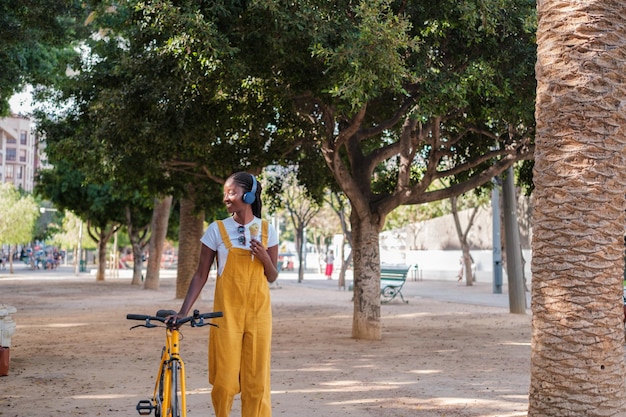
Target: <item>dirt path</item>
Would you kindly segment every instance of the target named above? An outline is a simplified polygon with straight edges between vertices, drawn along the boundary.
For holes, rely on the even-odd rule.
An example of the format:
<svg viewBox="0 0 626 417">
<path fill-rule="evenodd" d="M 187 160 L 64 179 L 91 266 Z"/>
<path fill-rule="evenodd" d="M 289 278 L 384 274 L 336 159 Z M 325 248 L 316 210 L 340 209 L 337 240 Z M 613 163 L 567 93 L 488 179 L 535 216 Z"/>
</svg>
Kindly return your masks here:
<svg viewBox="0 0 626 417">
<path fill-rule="evenodd" d="M 272 397 L 274 416 L 301 417 L 375 416 L 379 417 L 422 416 L 522 417 L 526 415 L 530 352 L 530 316 L 510 315 L 506 309 L 455 304 L 410 296 L 408 305 L 397 302 L 382 307 L 383 341 L 373 342 L 351 339 L 352 302 L 350 292 L 306 287 L 296 283 L 286 282 L 272 290 L 274 326 L 272 376 Z M 124 318 L 128 312 L 150 314 L 161 308 L 178 309 L 180 301 L 173 299 L 174 279 L 163 278 L 160 291 L 148 291 L 130 286 L 130 279 L 117 279 L 97 284 L 92 276 L 49 276 L 38 274 L 27 279 L 15 280 L 0 274 L 0 303 L 14 306 L 19 310 L 13 317 L 18 326 L 12 341 L 10 374 L 0 379 L 0 417 L 102 416 L 134 416 L 137 401 L 148 398 L 152 390 L 163 334 L 161 329 L 129 329 L 131 323 Z M 188 417 L 212 415 L 206 365 L 208 329 L 185 329 L 182 350 L 187 367 Z M 195 306 L 202 311 L 211 311 L 212 284 L 205 288 L 202 300 Z M 236 399 L 232 416 L 240 415 L 239 403 Z"/>
</svg>

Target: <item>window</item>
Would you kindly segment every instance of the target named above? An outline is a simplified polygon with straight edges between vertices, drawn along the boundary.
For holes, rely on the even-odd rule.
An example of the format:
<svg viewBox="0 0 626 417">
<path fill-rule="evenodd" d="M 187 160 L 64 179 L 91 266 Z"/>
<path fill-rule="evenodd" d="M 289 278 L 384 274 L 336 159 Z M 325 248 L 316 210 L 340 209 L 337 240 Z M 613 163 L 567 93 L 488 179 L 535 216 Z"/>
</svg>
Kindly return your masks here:
<svg viewBox="0 0 626 417">
<path fill-rule="evenodd" d="M 20 149 L 19 156 L 19 161 L 22 162 L 26 162 L 26 150 L 22 149 Z"/>
<path fill-rule="evenodd" d="M 8 165 L 6 166 L 5 177 L 7 179 L 12 179 L 13 177 L 13 172 L 14 166 L 12 165 Z"/>
<path fill-rule="evenodd" d="M 23 179 L 24 166 L 18 166 L 17 173 L 17 179 Z"/>
<path fill-rule="evenodd" d="M 27 131 L 22 130 L 20 133 L 20 144 L 25 145 L 27 144 Z"/>
<path fill-rule="evenodd" d="M 7 148 L 6 151 L 6 161 L 16 161 L 16 149 L 14 148 Z"/>
</svg>

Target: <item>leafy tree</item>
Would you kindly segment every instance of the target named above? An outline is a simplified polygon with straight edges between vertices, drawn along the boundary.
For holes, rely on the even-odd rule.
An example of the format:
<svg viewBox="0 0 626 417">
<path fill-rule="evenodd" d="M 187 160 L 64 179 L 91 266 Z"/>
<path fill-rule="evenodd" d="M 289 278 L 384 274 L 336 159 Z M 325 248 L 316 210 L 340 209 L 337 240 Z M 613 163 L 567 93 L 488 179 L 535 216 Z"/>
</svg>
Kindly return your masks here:
<svg viewBox="0 0 626 417">
<path fill-rule="evenodd" d="M 74 265 L 76 274 L 78 274 L 79 270 L 81 255 L 80 253 L 83 249 L 91 246 L 95 248 L 94 243 L 87 235 L 86 233 L 81 233 L 81 231 L 83 220 L 72 212 L 67 210 L 64 214 L 61 228 L 51 238 L 55 244 L 65 248 L 71 248 L 73 252 Z"/>
<path fill-rule="evenodd" d="M 520 159 L 532 157 L 534 80 L 534 4 L 520 0 L 413 2 L 381 0 L 329 2 L 306 0 L 292 6 L 271 0 L 220 3 L 187 1 L 130 2 L 106 12 L 110 5 L 102 3 L 93 24 L 107 36 L 93 37 L 88 43 L 94 54 L 63 94 L 75 104 L 72 116 L 89 120 L 75 137 L 82 141 L 66 147 L 68 151 L 80 149 L 82 160 L 101 153 L 89 163 L 105 165 L 108 177 L 130 178 L 130 171 L 138 172 L 163 194 L 178 193 L 201 176 L 218 181 L 242 166 L 257 174 L 267 164 L 299 164 L 299 182 L 314 196 L 334 181 L 350 201 L 355 273 L 354 338 L 377 339 L 381 337 L 378 236 L 388 215 L 397 207 L 436 201 L 459 195 L 485 183 Z M 429 186 L 440 178 L 448 178 L 449 188 L 434 190 Z M 322 160 L 327 169 L 316 169 Z"/>
<path fill-rule="evenodd" d="M 299 260 L 298 277 L 298 282 L 302 282 L 304 278 L 304 271 L 306 252 L 304 245 L 305 237 L 305 229 L 313 219 L 319 212 L 322 206 L 306 194 L 306 190 L 298 184 L 296 174 L 298 169 L 274 167 L 273 178 L 276 182 L 280 183 L 279 187 L 282 188 L 282 193 L 274 195 L 275 200 L 274 205 L 278 205 L 284 207 L 286 212 L 291 220 L 295 233 L 295 242 L 297 255 Z"/>
<path fill-rule="evenodd" d="M 456 195 L 450 198 L 451 210 L 457 234 L 462 251 L 462 271 L 465 271 L 466 286 L 472 286 L 474 281 L 473 265 L 474 263 L 470 253 L 470 248 L 468 240 L 468 235 L 479 211 L 487 203 L 484 201 L 480 204 L 475 204 L 469 208 L 469 216 L 467 219 L 467 224 L 463 228 L 459 214 L 460 208 L 459 199 Z M 462 281 L 462 272 L 460 272 L 457 280 Z"/>
<path fill-rule="evenodd" d="M 53 202 L 60 210 L 71 210 L 87 222 L 87 232 L 98 245 L 98 270 L 96 276 L 96 281 L 103 281 L 105 277 L 107 244 L 116 231 L 120 228 L 125 216 L 125 200 L 115 191 L 117 187 L 111 183 L 100 185 L 93 183 L 87 184 L 82 173 L 73 169 L 67 161 L 56 161 L 53 169 L 44 170 L 40 172 L 38 182 L 36 186 L 36 192 Z"/>
<path fill-rule="evenodd" d="M 83 1 L 65 0 L 26 0 L 20 1 L 0 0 L 0 116 L 6 115 L 10 111 L 8 101 L 14 93 L 21 91 L 26 84 L 45 85 L 53 84 L 66 70 L 65 65 L 77 52 L 73 47 L 73 42 L 81 33 L 86 12 Z"/>
<path fill-rule="evenodd" d="M 60 158 L 71 158 L 90 181 L 143 185 L 146 196 L 158 196 L 159 200 L 171 196 L 193 206 L 180 214 L 200 216 L 201 210 L 208 209 L 210 218 L 217 213 L 221 194 L 216 189 L 233 170 L 245 169 L 257 174 L 269 161 L 279 160 L 284 153 L 292 149 L 295 123 L 283 123 L 293 112 L 281 111 L 284 99 L 268 88 L 273 81 L 253 76 L 247 66 L 255 63 L 237 61 L 236 47 L 228 43 L 228 36 L 239 39 L 239 27 L 229 34 L 231 17 L 239 15 L 242 6 L 236 2 L 222 6 L 211 3 L 158 1 L 117 3 L 98 2 L 88 22 L 91 28 L 103 35 L 85 39 L 88 57 L 75 64 L 74 71 L 52 94 L 59 106 L 67 110 L 56 118 L 47 114 L 47 137 L 51 139 L 53 129 L 60 129 L 64 132 L 50 148 Z M 199 216 L 196 222 L 181 218 L 180 241 L 184 243 L 198 233 L 186 226 L 202 224 Z M 184 287 L 193 273 L 190 262 L 179 262 L 179 288 Z M 145 285 L 154 285 L 150 267 Z M 184 250 L 192 261 L 194 250 Z"/>
<path fill-rule="evenodd" d="M 343 194 L 331 192 L 328 196 L 327 202 L 336 214 L 338 218 L 344 240 L 352 248 L 352 236 L 348 220 L 350 216 L 349 211 L 349 202 Z M 345 254 L 345 244 L 342 244 L 338 254 L 342 262 L 338 279 L 338 284 L 339 288 L 346 289 L 345 281 L 345 277 L 347 269 L 352 262 L 353 253 L 351 249 L 347 257 Z"/>
<path fill-rule="evenodd" d="M 264 20 L 283 23 L 269 29 L 267 37 L 275 40 L 266 56 L 274 63 L 273 72 L 281 74 L 282 87 L 293 97 L 295 105 L 311 124 L 305 131 L 317 145 L 333 178 L 350 201 L 355 281 L 353 337 L 378 340 L 381 336 L 380 315 L 378 234 L 383 229 L 387 215 L 399 206 L 422 204 L 460 195 L 486 183 L 518 160 L 532 157 L 534 78 L 534 4 L 523 1 L 437 2 L 363 1 L 327 2 L 311 1 L 299 2 L 297 9 L 273 7 L 274 1 L 255 2 L 257 8 L 270 15 Z M 435 189 L 430 185 L 445 178 L 449 187 Z"/>
<path fill-rule="evenodd" d="M 32 239 L 35 223 L 39 216 L 39 208 L 34 198 L 30 195 L 22 195 L 11 183 L 4 183 L 0 185 L 0 212 L 3 216 L 0 216 L 0 242 L 9 246 L 9 271 L 13 274 L 13 254 L 19 244 L 29 243 Z"/>
<path fill-rule="evenodd" d="M 140 285 L 143 275 L 143 252 L 148 243 L 151 236 L 150 231 L 150 226 L 152 218 L 153 210 L 149 200 L 144 197 L 141 193 L 135 190 L 130 190 L 126 187 L 121 187 L 125 192 L 125 204 L 124 208 L 125 216 L 125 220 L 124 224 L 130 241 L 133 257 L 133 273 L 131 285 Z"/>
</svg>

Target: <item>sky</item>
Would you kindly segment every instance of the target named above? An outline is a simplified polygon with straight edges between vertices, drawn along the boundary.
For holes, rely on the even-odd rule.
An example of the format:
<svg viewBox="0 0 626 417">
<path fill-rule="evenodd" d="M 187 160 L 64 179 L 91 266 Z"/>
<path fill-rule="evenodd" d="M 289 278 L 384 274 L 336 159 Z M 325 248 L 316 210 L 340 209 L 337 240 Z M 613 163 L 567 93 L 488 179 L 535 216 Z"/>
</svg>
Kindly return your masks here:
<svg viewBox="0 0 626 417">
<path fill-rule="evenodd" d="M 9 101 L 12 113 L 23 114 L 27 114 L 31 112 L 32 108 L 32 99 L 29 87 L 24 92 L 14 95 Z"/>
</svg>

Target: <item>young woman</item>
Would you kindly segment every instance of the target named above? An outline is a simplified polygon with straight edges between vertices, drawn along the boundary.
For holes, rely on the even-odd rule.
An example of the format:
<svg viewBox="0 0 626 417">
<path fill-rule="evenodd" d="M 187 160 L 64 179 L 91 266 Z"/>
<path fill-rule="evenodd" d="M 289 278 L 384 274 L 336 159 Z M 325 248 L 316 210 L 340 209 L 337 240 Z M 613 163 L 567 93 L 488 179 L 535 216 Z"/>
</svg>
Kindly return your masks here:
<svg viewBox="0 0 626 417">
<path fill-rule="evenodd" d="M 202 245 L 200 261 L 178 315 L 186 316 L 206 283 L 211 265 L 217 258 L 217 276 L 214 301 L 214 311 L 223 311 L 224 317 L 219 320 L 219 328 L 211 328 L 209 343 L 209 381 L 212 385 L 212 400 L 216 417 L 229 417 L 234 396 L 241 392 L 242 417 L 271 417 L 270 388 L 270 353 L 272 329 L 272 319 L 268 284 L 277 279 L 278 238 L 275 229 L 261 218 L 261 187 L 253 175 L 241 171 L 229 176 L 224 185 L 224 203 L 231 217 L 211 223 L 201 239 Z"/>
</svg>

